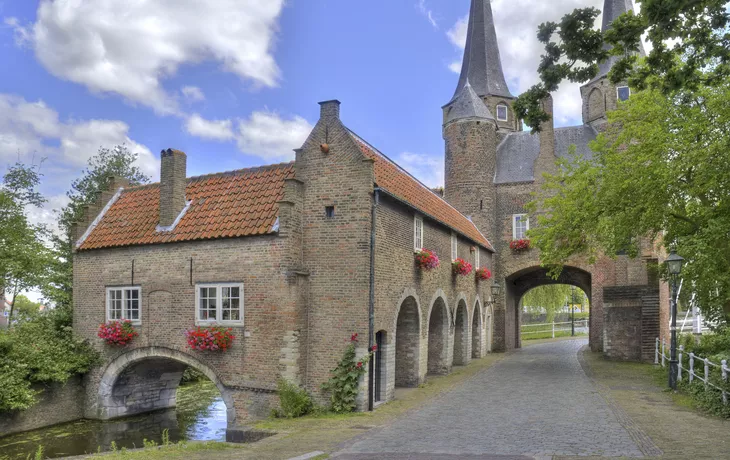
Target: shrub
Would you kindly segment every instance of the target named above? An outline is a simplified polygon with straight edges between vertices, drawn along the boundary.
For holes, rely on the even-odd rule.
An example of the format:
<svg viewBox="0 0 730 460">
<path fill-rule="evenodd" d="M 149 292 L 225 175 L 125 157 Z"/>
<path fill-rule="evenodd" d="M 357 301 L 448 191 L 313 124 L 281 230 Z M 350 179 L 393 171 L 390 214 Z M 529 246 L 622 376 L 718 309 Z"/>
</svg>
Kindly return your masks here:
<svg viewBox="0 0 730 460">
<path fill-rule="evenodd" d="M 415 259 L 417 264 L 421 269 L 426 270 L 431 270 L 439 267 L 440 263 L 439 259 L 435 252 L 428 249 L 423 249 L 415 254 Z"/>
<path fill-rule="evenodd" d="M 74 375 L 86 373 L 98 362 L 98 354 L 89 344 L 74 337 L 71 328 L 52 311 L 21 322 L 11 329 L 0 332 L 0 412 L 28 409 L 36 402 L 37 393 L 31 386 L 35 383 L 64 383 Z"/>
<path fill-rule="evenodd" d="M 198 327 L 198 328 L 185 331 L 188 345 L 192 350 L 226 351 L 230 348 L 235 337 L 232 333 L 232 328 L 215 327 L 205 328 Z"/>
<path fill-rule="evenodd" d="M 181 381 L 182 385 L 183 384 L 193 383 L 206 380 L 209 378 L 205 374 L 198 370 L 192 367 L 187 367 L 183 373 Z"/>
<path fill-rule="evenodd" d="M 100 325 L 98 333 L 98 337 L 104 340 L 108 345 L 125 346 L 139 335 L 135 330 L 130 320 L 125 320 L 123 321 L 114 321 Z"/>
<path fill-rule="evenodd" d="M 472 265 L 468 262 L 461 258 L 458 258 L 452 262 L 452 270 L 455 275 L 467 276 L 471 273 L 473 269 Z"/>
<path fill-rule="evenodd" d="M 356 400 L 359 384 L 359 379 L 366 371 L 365 363 L 367 364 L 376 350 L 376 346 L 373 346 L 368 354 L 358 361 L 356 359 L 356 345 L 358 341 L 358 334 L 353 334 L 342 358 L 335 369 L 331 370 L 331 377 L 329 381 L 322 385 L 323 390 L 331 392 L 330 400 L 331 406 L 331 410 L 336 413 L 340 413 L 353 412 L 356 408 Z"/>
<path fill-rule="evenodd" d="M 275 410 L 274 415 L 280 418 L 297 418 L 308 414 L 313 410 L 314 406 L 312 399 L 307 391 L 284 379 L 280 379 L 278 383 L 278 391 L 281 409 Z"/>
<path fill-rule="evenodd" d="M 481 267 L 476 270 L 476 274 L 475 275 L 477 280 L 480 281 L 484 281 L 489 280 L 492 276 L 492 274 L 490 270 L 485 267 Z"/>
</svg>

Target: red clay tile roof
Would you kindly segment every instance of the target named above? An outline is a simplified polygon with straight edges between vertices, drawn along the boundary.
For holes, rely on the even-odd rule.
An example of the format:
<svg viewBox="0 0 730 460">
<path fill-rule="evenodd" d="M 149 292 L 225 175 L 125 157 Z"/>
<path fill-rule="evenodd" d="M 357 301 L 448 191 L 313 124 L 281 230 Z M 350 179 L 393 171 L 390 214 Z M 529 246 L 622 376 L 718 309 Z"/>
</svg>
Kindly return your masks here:
<svg viewBox="0 0 730 460">
<path fill-rule="evenodd" d="M 278 201 L 283 198 L 284 180 L 295 177 L 293 163 L 287 163 L 187 179 L 186 198 L 192 202 L 187 211 L 172 232 L 156 232 L 159 218 L 159 183 L 125 189 L 78 249 L 83 250 L 113 247 L 259 235 L 274 233 L 273 229 L 278 217 Z"/>
<path fill-rule="evenodd" d="M 375 179 L 377 186 L 389 194 L 406 203 L 420 212 L 459 233 L 476 243 L 490 250 L 495 251 L 487 239 L 476 227 L 471 221 L 427 187 L 417 180 L 380 152 L 350 130 L 353 138 L 365 156 L 374 160 Z"/>
</svg>

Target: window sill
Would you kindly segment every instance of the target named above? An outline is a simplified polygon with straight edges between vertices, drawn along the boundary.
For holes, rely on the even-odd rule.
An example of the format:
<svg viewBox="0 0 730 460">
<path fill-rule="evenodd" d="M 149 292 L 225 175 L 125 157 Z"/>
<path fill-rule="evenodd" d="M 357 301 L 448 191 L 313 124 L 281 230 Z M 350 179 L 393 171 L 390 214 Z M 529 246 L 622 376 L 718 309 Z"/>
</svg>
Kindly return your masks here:
<svg viewBox="0 0 730 460">
<path fill-rule="evenodd" d="M 119 322 L 124 322 L 127 320 L 121 319 L 122 320 L 112 319 L 107 319 L 106 323 Z M 142 321 L 130 321 L 130 324 L 133 326 L 142 326 Z"/>
<path fill-rule="evenodd" d="M 245 323 L 241 322 L 226 322 L 204 321 L 196 321 L 194 326 L 207 327 L 220 327 L 243 328 Z"/>
</svg>

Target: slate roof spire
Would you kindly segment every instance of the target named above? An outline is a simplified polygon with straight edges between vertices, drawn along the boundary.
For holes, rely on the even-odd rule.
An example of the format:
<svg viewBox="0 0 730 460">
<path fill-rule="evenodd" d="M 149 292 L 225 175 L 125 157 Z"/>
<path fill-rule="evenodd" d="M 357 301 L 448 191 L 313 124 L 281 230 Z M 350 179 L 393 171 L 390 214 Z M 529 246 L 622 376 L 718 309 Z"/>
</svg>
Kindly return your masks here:
<svg viewBox="0 0 730 460">
<path fill-rule="evenodd" d="M 491 0 L 472 0 L 468 26 L 467 38 L 461 74 L 458 85 L 452 100 L 456 98 L 469 81 L 478 96 L 498 96 L 510 98 L 514 97 L 510 92 L 505 80 L 501 62 L 499 49 L 491 6 Z"/>
<path fill-rule="evenodd" d="M 485 103 L 475 92 L 467 78 L 465 86 L 461 90 L 447 106 L 447 111 L 444 124 L 447 124 L 453 121 L 467 119 L 477 119 L 496 120 Z"/>
<path fill-rule="evenodd" d="M 602 30 L 604 33 L 610 28 L 612 23 L 621 15 L 629 11 L 635 11 L 633 7 L 633 0 L 604 0 L 603 17 Z M 607 76 L 613 66 L 620 58 L 619 56 L 612 56 L 606 61 L 599 65 L 599 72 L 595 79 L 598 79 Z M 645 52 L 642 44 L 640 44 L 640 55 L 645 57 Z M 610 49 L 608 45 L 605 48 Z"/>
</svg>

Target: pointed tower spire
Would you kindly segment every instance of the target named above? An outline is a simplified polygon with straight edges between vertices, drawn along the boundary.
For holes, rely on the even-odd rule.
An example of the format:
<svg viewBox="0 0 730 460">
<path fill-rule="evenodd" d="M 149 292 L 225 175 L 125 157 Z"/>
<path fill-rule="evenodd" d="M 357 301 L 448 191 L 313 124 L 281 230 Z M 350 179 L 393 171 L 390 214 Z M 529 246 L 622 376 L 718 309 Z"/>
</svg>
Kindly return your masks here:
<svg viewBox="0 0 730 460">
<path fill-rule="evenodd" d="M 502 67 L 492 11 L 491 6 L 491 0 L 472 0 L 468 26 L 467 38 L 461 74 L 457 88 L 454 95 L 454 99 L 458 96 L 469 81 L 477 95 L 481 97 L 494 96 L 513 98 L 506 83 Z"/>
<path fill-rule="evenodd" d="M 480 97 L 475 92 L 467 78 L 466 84 L 447 107 L 444 120 L 444 125 L 454 121 L 468 119 L 482 119 L 495 121 L 495 119 L 489 109 Z"/>
<path fill-rule="evenodd" d="M 635 11 L 633 5 L 633 0 L 604 0 L 602 30 L 604 33 L 611 28 L 611 24 L 621 15 L 629 11 Z M 595 79 L 598 79 L 607 76 L 611 69 L 620 58 L 619 56 L 611 56 L 608 60 L 599 65 L 599 72 Z M 645 57 L 645 52 L 642 44 L 640 42 L 640 55 Z M 610 49 L 608 45 L 605 48 Z"/>
</svg>

